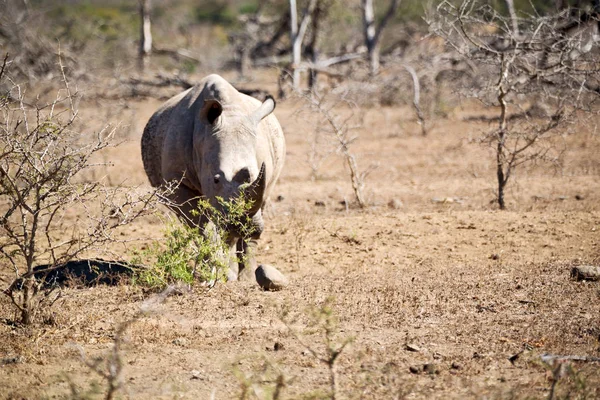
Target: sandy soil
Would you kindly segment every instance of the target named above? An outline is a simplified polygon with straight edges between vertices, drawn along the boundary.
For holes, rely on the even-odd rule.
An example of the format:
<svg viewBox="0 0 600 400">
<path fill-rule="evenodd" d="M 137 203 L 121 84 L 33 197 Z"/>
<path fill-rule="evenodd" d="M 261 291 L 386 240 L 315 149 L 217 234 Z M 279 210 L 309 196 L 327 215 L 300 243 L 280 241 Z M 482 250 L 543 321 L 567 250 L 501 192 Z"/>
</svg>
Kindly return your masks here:
<svg viewBox="0 0 600 400">
<path fill-rule="evenodd" d="M 541 362 L 541 354 L 600 356 L 600 283 L 570 280 L 570 268 L 575 265 L 600 263 L 600 137 L 592 125 L 583 126 L 563 141 L 568 149 L 561 168 L 543 163 L 519 170 L 507 191 L 508 211 L 496 211 L 493 152 L 474 141 L 489 124 L 463 120 L 473 110 L 460 108 L 447 119 L 433 120 L 428 137 L 422 137 L 410 109 L 389 107 L 365 109 L 365 126 L 356 132 L 359 137 L 351 147 L 361 168 L 375 167 L 366 179 L 365 192 L 372 207 L 362 210 L 355 208 L 348 170 L 339 154 L 329 154 L 314 175 L 308 160 L 311 153 L 310 114 L 298 112 L 300 101 L 279 102 L 276 114 L 284 127 L 288 148 L 286 166 L 267 214 L 266 229 L 259 246 L 259 261 L 275 265 L 291 279 L 291 285 L 281 292 L 262 292 L 255 283 L 228 283 L 209 289 L 195 287 L 152 307 L 152 313 L 134 322 L 125 332 L 126 339 L 120 353 L 123 364 L 121 398 L 144 399 L 242 399 L 245 387 L 250 398 L 271 398 L 277 379 L 285 383 L 279 398 L 321 398 L 330 390 L 330 367 L 318 358 L 326 357 L 328 344 L 334 348 L 351 339 L 335 363 L 337 398 L 461 399 L 466 398 L 549 398 L 555 370 L 561 374 L 555 389 L 560 396 L 600 398 L 600 375 L 597 363 L 565 362 L 561 370 Z M 89 359 L 109 357 L 118 327 L 133 316 L 150 295 L 138 287 L 123 284 L 113 287 L 67 288 L 43 324 L 29 330 L 10 324 L 10 303 L 2 297 L 0 311 L 6 320 L 0 326 L 0 399 L 69 398 L 73 390 L 91 398 L 102 398 L 106 382 L 82 363 L 80 351 Z M 147 185 L 139 154 L 139 139 L 144 123 L 161 102 L 149 100 L 128 104 L 131 133 L 127 142 L 104 155 L 116 165 L 107 171 L 113 180 L 133 185 Z M 161 229 L 160 219 L 145 219 L 125 233 L 130 238 L 155 236 Z M 328 337 L 322 327 L 328 304 L 335 317 Z"/>
</svg>

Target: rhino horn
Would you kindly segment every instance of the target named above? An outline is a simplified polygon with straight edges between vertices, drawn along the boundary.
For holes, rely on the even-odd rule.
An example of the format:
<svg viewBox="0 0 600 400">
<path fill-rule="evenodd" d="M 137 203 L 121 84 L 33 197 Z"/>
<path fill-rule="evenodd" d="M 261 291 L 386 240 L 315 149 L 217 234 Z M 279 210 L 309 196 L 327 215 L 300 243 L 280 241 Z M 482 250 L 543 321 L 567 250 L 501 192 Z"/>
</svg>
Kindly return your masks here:
<svg viewBox="0 0 600 400">
<path fill-rule="evenodd" d="M 257 125 L 261 120 L 267 116 L 272 113 L 275 108 L 276 104 L 274 98 L 269 95 L 257 110 L 256 110 L 250 115 L 250 119 Z"/>
<path fill-rule="evenodd" d="M 252 216 L 256 214 L 260 210 L 262 206 L 264 194 L 266 186 L 266 182 L 265 163 L 263 162 L 259 173 L 257 177 L 249 186 L 244 189 L 244 198 L 247 200 L 252 202 L 252 206 L 249 210 L 249 214 Z"/>
</svg>

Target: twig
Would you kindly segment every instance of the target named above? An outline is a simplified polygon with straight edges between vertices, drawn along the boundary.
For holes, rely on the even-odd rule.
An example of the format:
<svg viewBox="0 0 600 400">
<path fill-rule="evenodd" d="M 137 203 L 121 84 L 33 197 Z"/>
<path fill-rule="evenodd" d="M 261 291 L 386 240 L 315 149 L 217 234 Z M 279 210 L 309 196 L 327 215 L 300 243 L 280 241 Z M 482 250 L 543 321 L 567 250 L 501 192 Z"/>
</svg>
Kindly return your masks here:
<svg viewBox="0 0 600 400">
<path fill-rule="evenodd" d="M 560 362 L 569 361 L 592 362 L 600 362 L 600 357 L 589 356 L 567 355 L 556 355 L 545 353 L 540 356 L 541 360 L 546 363 Z"/>
</svg>

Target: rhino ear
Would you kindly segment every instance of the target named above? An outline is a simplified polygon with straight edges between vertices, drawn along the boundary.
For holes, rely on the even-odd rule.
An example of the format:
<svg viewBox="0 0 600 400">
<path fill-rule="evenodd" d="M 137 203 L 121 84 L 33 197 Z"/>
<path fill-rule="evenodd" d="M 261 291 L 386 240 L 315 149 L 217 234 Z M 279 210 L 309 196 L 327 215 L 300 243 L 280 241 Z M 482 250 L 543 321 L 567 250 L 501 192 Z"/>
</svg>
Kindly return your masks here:
<svg viewBox="0 0 600 400">
<path fill-rule="evenodd" d="M 222 114 L 223 108 L 220 102 L 216 100 L 205 100 L 204 104 L 201 111 L 201 119 L 211 125 L 213 125 L 219 116 Z"/>
<path fill-rule="evenodd" d="M 271 96 L 269 94 L 265 100 L 258 109 L 253 112 L 250 117 L 252 121 L 257 125 L 261 120 L 267 116 L 272 113 L 275 108 L 276 104 L 274 98 Z"/>
</svg>

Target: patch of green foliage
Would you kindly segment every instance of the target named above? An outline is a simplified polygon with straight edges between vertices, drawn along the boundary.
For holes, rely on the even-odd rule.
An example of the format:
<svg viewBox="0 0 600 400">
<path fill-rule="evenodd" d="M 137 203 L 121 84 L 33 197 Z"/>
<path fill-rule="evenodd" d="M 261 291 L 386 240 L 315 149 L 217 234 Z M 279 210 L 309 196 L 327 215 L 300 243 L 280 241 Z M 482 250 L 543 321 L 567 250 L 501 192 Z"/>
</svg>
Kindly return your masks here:
<svg viewBox="0 0 600 400">
<path fill-rule="evenodd" d="M 135 7 L 136 3 L 109 4 L 81 3 L 80 4 L 58 5 L 49 10 L 48 15 L 55 23 L 56 33 L 59 38 L 69 39 L 78 43 L 84 43 L 95 38 L 100 37 L 107 42 L 123 38 L 135 37 L 139 29 L 139 18 Z"/>
<path fill-rule="evenodd" d="M 218 0 L 216 1 L 211 1 L 201 2 L 195 9 L 195 17 L 198 22 L 208 22 L 229 27 L 236 25 L 238 16 L 245 14 L 255 13 L 258 9 L 258 1 L 253 1 L 233 2 L 222 0 Z"/>
<path fill-rule="evenodd" d="M 178 223 L 172 223 L 166 228 L 164 241 L 152 243 L 147 249 L 135 252 L 130 264 L 146 266 L 134 275 L 134 283 L 156 290 L 160 290 L 170 284 L 177 283 L 192 284 L 196 281 L 207 282 L 222 281 L 226 279 L 229 264 L 232 260 L 229 251 L 229 232 L 234 232 L 243 238 L 248 238 L 256 231 L 248 212 L 253 204 L 241 196 L 231 200 L 217 199 L 219 207 L 214 207 L 205 199 L 199 200 L 197 208 L 192 215 L 210 221 L 205 228 Z"/>
</svg>

